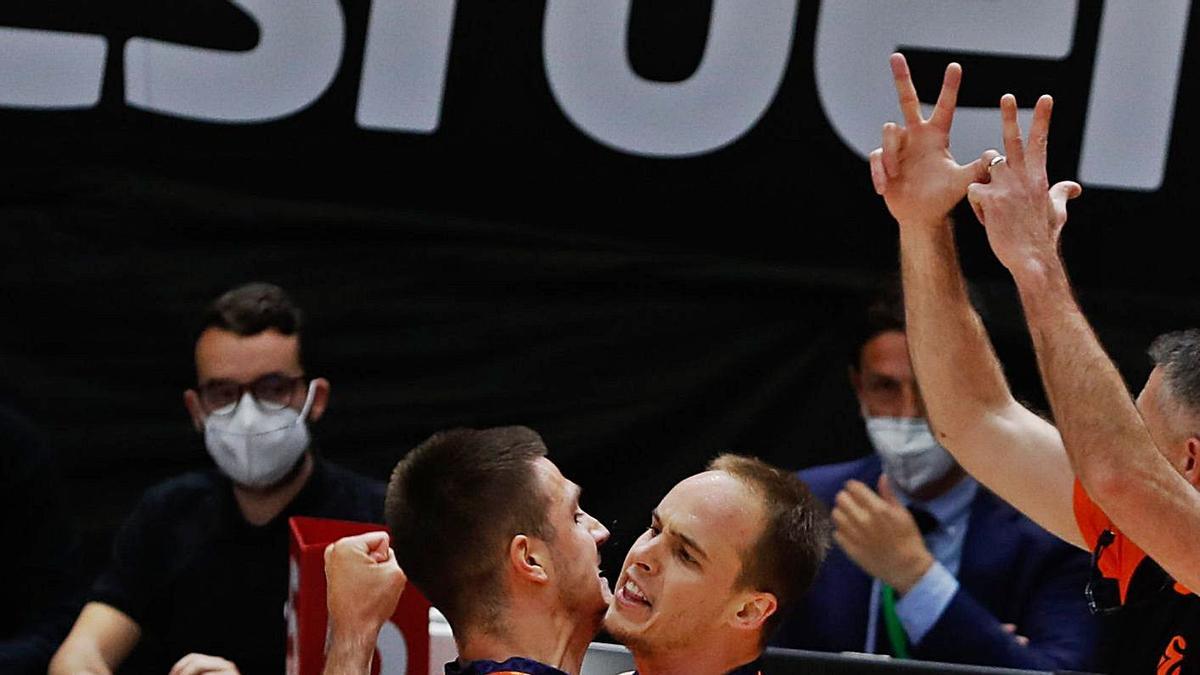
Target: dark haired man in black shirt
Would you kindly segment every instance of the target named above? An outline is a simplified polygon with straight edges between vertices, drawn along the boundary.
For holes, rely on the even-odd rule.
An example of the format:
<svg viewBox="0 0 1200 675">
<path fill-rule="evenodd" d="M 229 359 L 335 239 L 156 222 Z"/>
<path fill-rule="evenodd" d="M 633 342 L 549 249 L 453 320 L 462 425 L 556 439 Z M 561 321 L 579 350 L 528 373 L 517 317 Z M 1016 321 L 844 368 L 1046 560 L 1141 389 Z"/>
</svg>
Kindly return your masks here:
<svg viewBox="0 0 1200 675">
<path fill-rule="evenodd" d="M 216 300 L 208 310 L 194 350 L 198 385 L 184 393 L 184 404 L 218 468 L 182 475 L 150 489 L 116 535 L 111 563 L 94 584 L 89 599 L 51 665 L 50 673 L 107 673 L 122 665 L 122 672 L 173 673 L 280 673 L 284 672 L 286 629 L 283 611 L 288 591 L 288 517 L 298 515 L 377 522 L 381 519 L 383 486 L 316 457 L 307 425 L 323 416 L 331 387 L 326 379 L 306 377 L 300 356 L 301 313 L 279 287 L 258 283 L 235 288 Z"/>
</svg>

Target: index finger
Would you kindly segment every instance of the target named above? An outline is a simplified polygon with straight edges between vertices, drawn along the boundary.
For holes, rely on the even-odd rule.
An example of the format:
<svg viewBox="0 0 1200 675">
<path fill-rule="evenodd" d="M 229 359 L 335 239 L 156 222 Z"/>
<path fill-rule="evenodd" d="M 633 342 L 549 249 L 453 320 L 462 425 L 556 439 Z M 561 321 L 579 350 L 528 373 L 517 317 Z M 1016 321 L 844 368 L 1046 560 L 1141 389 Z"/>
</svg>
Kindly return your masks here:
<svg viewBox="0 0 1200 675">
<path fill-rule="evenodd" d="M 860 504 L 867 505 L 881 499 L 874 491 L 865 484 L 857 480 L 850 480 L 845 483 L 844 489 L 848 494 L 851 497 Z"/>
<path fill-rule="evenodd" d="M 899 53 L 893 53 L 890 58 L 890 63 L 898 98 L 899 107 L 907 125 L 911 126 L 922 122 L 919 99 L 911 78 L 911 74 L 904 56 Z"/>
<path fill-rule="evenodd" d="M 1017 105 L 1015 97 L 1011 94 L 1005 94 L 1001 99 L 1000 106 L 1006 161 L 1015 168 L 1021 168 L 1024 164 L 1024 153 L 1020 127 L 1017 117 Z"/>
</svg>

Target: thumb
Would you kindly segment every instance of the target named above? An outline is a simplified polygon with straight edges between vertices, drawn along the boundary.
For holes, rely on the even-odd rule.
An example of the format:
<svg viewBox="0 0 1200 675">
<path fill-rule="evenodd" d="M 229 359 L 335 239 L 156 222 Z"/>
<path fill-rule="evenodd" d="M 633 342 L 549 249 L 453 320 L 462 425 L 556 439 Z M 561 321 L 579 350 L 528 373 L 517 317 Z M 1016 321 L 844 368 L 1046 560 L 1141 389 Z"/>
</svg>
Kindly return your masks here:
<svg viewBox="0 0 1200 675">
<path fill-rule="evenodd" d="M 1050 197 L 1056 208 L 1065 208 L 1066 201 L 1079 197 L 1082 193 L 1082 187 L 1077 183 L 1073 181 L 1061 181 L 1050 188 L 1049 193 Z"/>
<path fill-rule="evenodd" d="M 964 166 L 960 178 L 965 179 L 964 188 L 964 192 L 970 183 L 986 183 L 990 182 L 990 167 L 993 160 L 1001 154 L 995 149 L 988 149 L 983 152 L 979 158 Z"/>
<path fill-rule="evenodd" d="M 376 562 L 384 562 L 390 557 L 390 539 L 387 533 L 383 531 L 375 531 L 365 535 L 366 552 L 371 559 Z"/>
<path fill-rule="evenodd" d="M 1049 196 L 1057 225 L 1060 229 L 1067 219 L 1067 201 L 1078 197 L 1082 192 L 1082 188 L 1079 184 L 1072 181 L 1063 181 L 1056 184 L 1049 189 Z"/>
<path fill-rule="evenodd" d="M 877 485 L 879 495 L 887 502 L 893 505 L 900 506 L 901 504 L 892 487 L 889 479 L 886 474 L 882 474 Z"/>
<path fill-rule="evenodd" d="M 967 195 L 968 201 L 980 224 L 986 226 L 985 213 L 983 203 L 983 190 L 986 186 L 981 183 L 973 183 L 968 186 Z"/>
</svg>

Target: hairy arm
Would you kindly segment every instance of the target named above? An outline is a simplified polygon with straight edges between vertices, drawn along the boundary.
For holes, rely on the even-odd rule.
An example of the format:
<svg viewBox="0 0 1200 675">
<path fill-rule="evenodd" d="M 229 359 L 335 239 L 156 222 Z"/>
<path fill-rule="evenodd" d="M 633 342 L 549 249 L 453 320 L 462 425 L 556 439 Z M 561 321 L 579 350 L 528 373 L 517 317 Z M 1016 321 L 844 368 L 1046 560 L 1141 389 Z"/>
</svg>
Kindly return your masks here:
<svg viewBox="0 0 1200 675">
<path fill-rule="evenodd" d="M 329 611 L 329 639 L 324 670 L 324 675 L 365 675 L 369 673 L 377 639 L 382 626 L 392 615 L 406 584 L 406 578 L 389 546 L 390 538 L 386 532 L 376 531 L 341 539 L 325 549 L 325 567 L 327 582 L 327 604 Z"/>
<path fill-rule="evenodd" d="M 49 669 L 49 675 L 107 675 L 117 668 L 133 648 L 140 637 L 140 626 L 123 612 L 103 603 L 91 602 L 84 607 L 71 631 L 52 659 Z"/>
<path fill-rule="evenodd" d="M 901 259 L 910 353 L 929 417 L 938 439 L 969 473 L 1043 527 L 1069 543 L 1087 548 L 1073 517 L 1072 496 L 1074 476 L 1057 429 L 1017 402 L 1013 397 L 980 318 L 970 305 L 956 251 L 952 227 L 945 221 L 936 225 L 901 225 Z"/>
<path fill-rule="evenodd" d="M 1045 385 L 1074 471 L 1091 497 L 1122 532 L 1179 581 L 1191 588 L 1200 588 L 1200 540 L 1189 534 L 1200 531 L 1200 496 L 1158 450 L 1114 365 L 1105 353 L 1075 301 L 1059 251 L 1060 233 L 1066 221 L 1066 201 L 1081 190 L 1075 183 L 1060 183 L 1047 190 L 1045 159 L 1051 98 L 1045 95 L 1038 101 L 1027 149 L 1022 141 L 1017 119 L 1015 98 L 1008 94 L 1000 100 L 1007 161 L 986 186 L 971 186 L 971 203 L 986 228 L 991 247 L 1016 281 Z"/>
<path fill-rule="evenodd" d="M 1070 459 L 1086 491 L 1117 527 L 1176 579 L 1191 589 L 1200 588 L 1200 538 L 1179 533 L 1200 533 L 1200 495 L 1166 460 L 1156 447 L 1115 366 L 1104 351 L 1074 299 L 1062 261 L 1056 255 L 1044 263 L 1014 274 L 1025 311 L 1045 386 L 1061 430 Z"/>
<path fill-rule="evenodd" d="M 366 675 L 370 673 L 375 646 L 374 641 L 368 636 L 343 633 L 331 633 L 329 646 L 326 654 L 323 675 Z"/>
<path fill-rule="evenodd" d="M 973 181 L 987 181 L 992 151 L 968 165 L 959 166 L 949 152 L 949 137 L 962 70 L 955 64 L 948 66 L 941 93 L 930 119 L 924 120 L 904 57 L 894 54 L 891 64 L 905 126 L 884 125 L 882 146 L 870 155 L 872 180 L 900 228 L 901 258 L 910 353 L 931 423 L 939 439 L 968 472 L 1047 529 L 1073 544 L 1084 545 L 1073 520 L 1071 470 L 1055 428 L 1014 401 L 980 320 L 968 302 L 947 213 L 966 195 Z"/>
</svg>

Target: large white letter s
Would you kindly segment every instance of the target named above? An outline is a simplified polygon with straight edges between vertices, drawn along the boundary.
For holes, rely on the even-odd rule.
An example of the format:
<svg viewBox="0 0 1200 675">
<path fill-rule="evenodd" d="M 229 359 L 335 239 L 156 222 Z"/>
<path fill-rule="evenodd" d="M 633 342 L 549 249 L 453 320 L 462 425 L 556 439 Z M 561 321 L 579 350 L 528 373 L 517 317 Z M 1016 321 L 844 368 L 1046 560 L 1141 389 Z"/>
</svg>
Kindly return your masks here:
<svg viewBox="0 0 1200 675">
<path fill-rule="evenodd" d="M 263 122 L 299 112 L 320 97 L 336 76 L 343 50 L 345 20 L 338 0 L 229 0 L 252 16 L 259 24 L 260 42 L 248 52 L 231 52 L 185 46 L 142 38 L 130 39 L 125 48 L 126 99 L 130 105 L 168 115 L 214 122 Z"/>
</svg>

